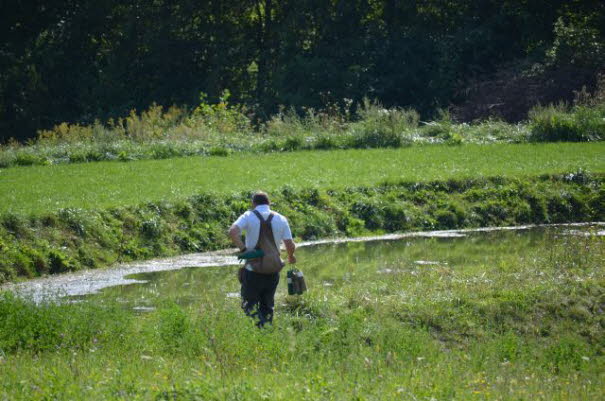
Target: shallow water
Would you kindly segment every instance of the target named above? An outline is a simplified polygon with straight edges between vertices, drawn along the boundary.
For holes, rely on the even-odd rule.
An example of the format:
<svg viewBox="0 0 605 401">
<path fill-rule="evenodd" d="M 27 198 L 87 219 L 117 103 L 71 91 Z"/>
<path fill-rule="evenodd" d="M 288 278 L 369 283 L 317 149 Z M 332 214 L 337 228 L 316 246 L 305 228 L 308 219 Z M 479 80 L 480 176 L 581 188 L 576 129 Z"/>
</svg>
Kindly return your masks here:
<svg viewBox="0 0 605 401">
<path fill-rule="evenodd" d="M 310 290 L 320 288 L 327 296 L 345 291 L 349 280 L 368 282 L 368 292 L 380 294 L 380 287 L 403 275 L 414 277 L 433 272 L 438 276 L 454 280 L 470 280 L 475 284 L 490 281 L 496 271 L 502 271 L 514 266 L 529 266 L 536 264 L 537 260 L 551 257 L 553 250 L 563 247 L 570 250 L 582 249 L 589 253 L 596 250 L 583 247 L 590 239 L 602 238 L 602 225 L 567 227 L 540 227 L 515 230 L 491 230 L 458 232 L 454 235 L 420 236 L 394 239 L 316 244 L 298 249 L 299 267 L 304 273 Z M 167 271 L 137 274 L 128 278 L 145 283 L 116 286 L 102 290 L 96 297 L 100 298 L 117 299 L 127 307 L 143 312 L 169 301 L 182 305 L 204 308 L 208 299 L 222 299 L 226 302 L 239 303 L 239 285 L 235 276 L 237 266 L 190 267 L 175 271 Z M 282 273 L 282 281 L 278 287 L 277 300 L 278 306 L 286 296 L 286 284 Z M 408 296 L 414 289 L 407 288 Z M 597 252 L 604 252 L 601 245 Z"/>
<path fill-rule="evenodd" d="M 337 290 L 345 286 L 348 278 L 364 276 L 370 283 L 377 277 L 398 274 L 417 274 L 424 269 L 446 269 L 452 271 L 523 263 L 542 256 L 558 246 L 581 242 L 589 237 L 603 237 L 605 223 L 591 223 L 534 227 L 530 226 L 393 234 L 384 236 L 349 239 L 324 240 L 306 243 L 297 251 L 298 267 L 305 272 L 309 288 L 322 287 Z M 96 294 L 100 298 L 107 297 L 117 299 L 137 312 L 153 311 L 157 303 L 168 300 L 183 304 L 196 304 L 209 296 L 222 298 L 239 303 L 239 286 L 235 277 L 237 266 L 231 250 L 131 263 L 107 269 L 92 270 L 32 280 L 3 287 L 39 301 L 64 296 L 73 301 Z M 277 297 L 285 296 L 285 283 L 281 282 Z"/>
</svg>

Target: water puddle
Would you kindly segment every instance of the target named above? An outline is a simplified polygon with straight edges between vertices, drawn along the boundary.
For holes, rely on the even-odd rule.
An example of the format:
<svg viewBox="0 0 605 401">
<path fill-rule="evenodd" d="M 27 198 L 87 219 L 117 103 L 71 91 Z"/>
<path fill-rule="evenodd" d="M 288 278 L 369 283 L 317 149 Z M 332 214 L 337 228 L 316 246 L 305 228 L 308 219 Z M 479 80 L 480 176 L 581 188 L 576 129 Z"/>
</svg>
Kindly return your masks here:
<svg viewBox="0 0 605 401">
<path fill-rule="evenodd" d="M 132 308 L 132 309 L 137 312 L 151 312 L 156 310 L 156 308 L 151 306 L 136 306 Z"/>
<path fill-rule="evenodd" d="M 605 236 L 605 230 L 603 230 L 595 232 L 588 232 L 580 230 L 574 229 L 570 229 L 572 230 L 567 230 L 562 233 L 563 235 L 572 236 L 578 236 L 582 237 L 591 236 Z"/>
<path fill-rule="evenodd" d="M 440 265 L 444 264 L 447 265 L 447 262 L 428 261 L 419 260 L 417 261 L 416 261 L 413 263 L 420 265 Z"/>
<path fill-rule="evenodd" d="M 384 275 L 399 273 L 415 274 L 423 269 L 435 269 L 454 268 L 462 256 L 454 256 L 455 252 L 460 252 L 469 260 L 486 260 L 494 250 L 469 248 L 463 252 L 454 249 L 482 240 L 490 247 L 500 247 L 504 253 L 517 249 L 518 245 L 502 243 L 500 238 L 486 238 L 492 235 L 500 236 L 507 241 L 512 241 L 527 230 L 556 230 L 556 235 L 570 236 L 603 235 L 605 222 L 560 225 L 525 226 L 403 233 L 369 237 L 328 239 L 302 243 L 298 245 L 305 248 L 297 252 L 303 268 L 322 264 L 331 265 L 341 263 L 344 271 L 338 278 L 320 276 L 317 285 L 326 288 L 339 285 L 339 281 L 356 274 L 354 267 L 363 262 L 376 263 L 372 271 Z M 103 269 L 87 270 L 73 273 L 57 275 L 4 285 L 0 290 L 10 290 L 38 302 L 48 298 L 69 297 L 72 301 L 85 295 L 98 293 L 109 287 L 121 286 L 119 297 L 133 299 L 128 292 L 136 293 L 140 302 L 132 307 L 139 312 L 153 311 L 153 306 L 145 302 L 141 305 L 141 298 L 155 299 L 166 291 L 157 281 L 166 271 L 187 270 L 184 278 L 168 291 L 183 293 L 182 299 L 192 300 L 202 296 L 208 287 L 208 283 L 218 279 L 235 283 L 222 296 L 228 298 L 240 298 L 232 267 L 238 264 L 233 249 L 136 262 Z M 195 274 L 201 271 L 208 276 L 201 280 Z M 518 233 L 507 239 L 502 237 L 509 233 Z M 379 241 L 382 245 L 374 247 L 369 245 Z M 194 273 L 187 271 L 193 267 Z M 328 249 L 341 249 L 336 251 Z"/>
</svg>

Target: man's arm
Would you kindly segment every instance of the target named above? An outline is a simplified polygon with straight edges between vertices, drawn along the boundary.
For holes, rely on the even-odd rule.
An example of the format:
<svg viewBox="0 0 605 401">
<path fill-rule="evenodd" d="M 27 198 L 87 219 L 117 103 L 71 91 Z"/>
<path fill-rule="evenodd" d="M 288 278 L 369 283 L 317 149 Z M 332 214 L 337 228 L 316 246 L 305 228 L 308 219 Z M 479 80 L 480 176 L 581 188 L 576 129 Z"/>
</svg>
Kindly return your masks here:
<svg viewBox="0 0 605 401">
<path fill-rule="evenodd" d="M 242 240 L 241 235 L 241 229 L 235 224 L 233 224 L 229 230 L 229 236 L 236 247 L 240 249 L 242 252 L 245 251 L 245 245 Z"/>
<path fill-rule="evenodd" d="M 296 246 L 292 239 L 285 239 L 287 240 L 283 240 L 286 250 L 288 254 L 288 261 L 291 265 L 296 263 L 296 258 L 294 254 L 296 247 Z"/>
</svg>

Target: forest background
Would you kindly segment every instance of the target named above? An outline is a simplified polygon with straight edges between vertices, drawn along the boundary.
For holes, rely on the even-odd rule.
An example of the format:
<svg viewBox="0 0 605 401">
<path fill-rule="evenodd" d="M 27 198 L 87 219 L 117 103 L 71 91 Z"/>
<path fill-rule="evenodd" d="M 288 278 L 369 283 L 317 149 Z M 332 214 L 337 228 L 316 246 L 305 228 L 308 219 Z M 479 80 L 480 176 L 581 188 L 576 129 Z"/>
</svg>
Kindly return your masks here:
<svg viewBox="0 0 605 401">
<path fill-rule="evenodd" d="M 593 91 L 605 63 L 605 3 L 598 0 L 571 1 L 557 0 L 435 0 L 413 1 L 381 0 L 271 0 L 170 1 L 158 0 L 64 0 L 51 2 L 32 1 L 2 2 L 0 9 L 0 143 L 12 138 L 23 142 L 64 121 L 85 125 L 126 115 L 132 110 L 144 110 L 153 104 L 193 108 L 200 103 L 200 93 L 207 94 L 203 101 L 214 104 L 228 89 L 231 103 L 243 106 L 251 120 L 261 123 L 285 108 L 304 113 L 305 109 L 351 111 L 366 97 L 377 100 L 385 106 L 417 109 L 423 119 L 431 119 L 439 108 L 449 108 L 460 122 L 496 116 L 510 122 L 524 120 L 532 106 L 572 100 L 583 87 Z"/>
</svg>

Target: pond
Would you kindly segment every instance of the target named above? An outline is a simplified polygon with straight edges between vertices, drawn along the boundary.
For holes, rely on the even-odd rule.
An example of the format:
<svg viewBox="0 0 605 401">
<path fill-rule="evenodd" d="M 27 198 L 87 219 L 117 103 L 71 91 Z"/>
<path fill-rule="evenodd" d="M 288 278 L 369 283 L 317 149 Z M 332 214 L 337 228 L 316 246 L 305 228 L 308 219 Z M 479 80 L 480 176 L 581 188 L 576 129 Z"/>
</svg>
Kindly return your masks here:
<svg viewBox="0 0 605 401">
<path fill-rule="evenodd" d="M 336 297 L 347 293 L 349 287 L 366 288 L 365 296 L 397 297 L 401 300 L 431 297 L 444 300 L 461 290 L 470 291 L 492 287 L 504 291 L 510 285 L 531 287 L 556 282 L 561 275 L 560 269 L 570 270 L 570 266 L 581 270 L 585 266 L 605 265 L 605 225 L 596 223 L 588 225 L 548 226 L 519 229 L 464 231 L 419 234 L 397 239 L 328 243 L 322 243 L 300 248 L 297 252 L 299 262 L 297 267 L 303 271 L 310 291 L 321 294 L 325 297 Z M 74 296 L 70 299 L 89 298 L 117 300 L 129 308 L 142 313 L 152 310 L 164 302 L 175 302 L 183 306 L 202 308 L 221 299 L 228 303 L 239 304 L 239 285 L 235 275 L 237 267 L 233 265 L 189 267 L 178 270 L 135 274 L 127 277 L 133 284 L 108 287 L 93 295 Z M 278 311 L 287 295 L 284 273 L 276 295 Z"/>
</svg>

